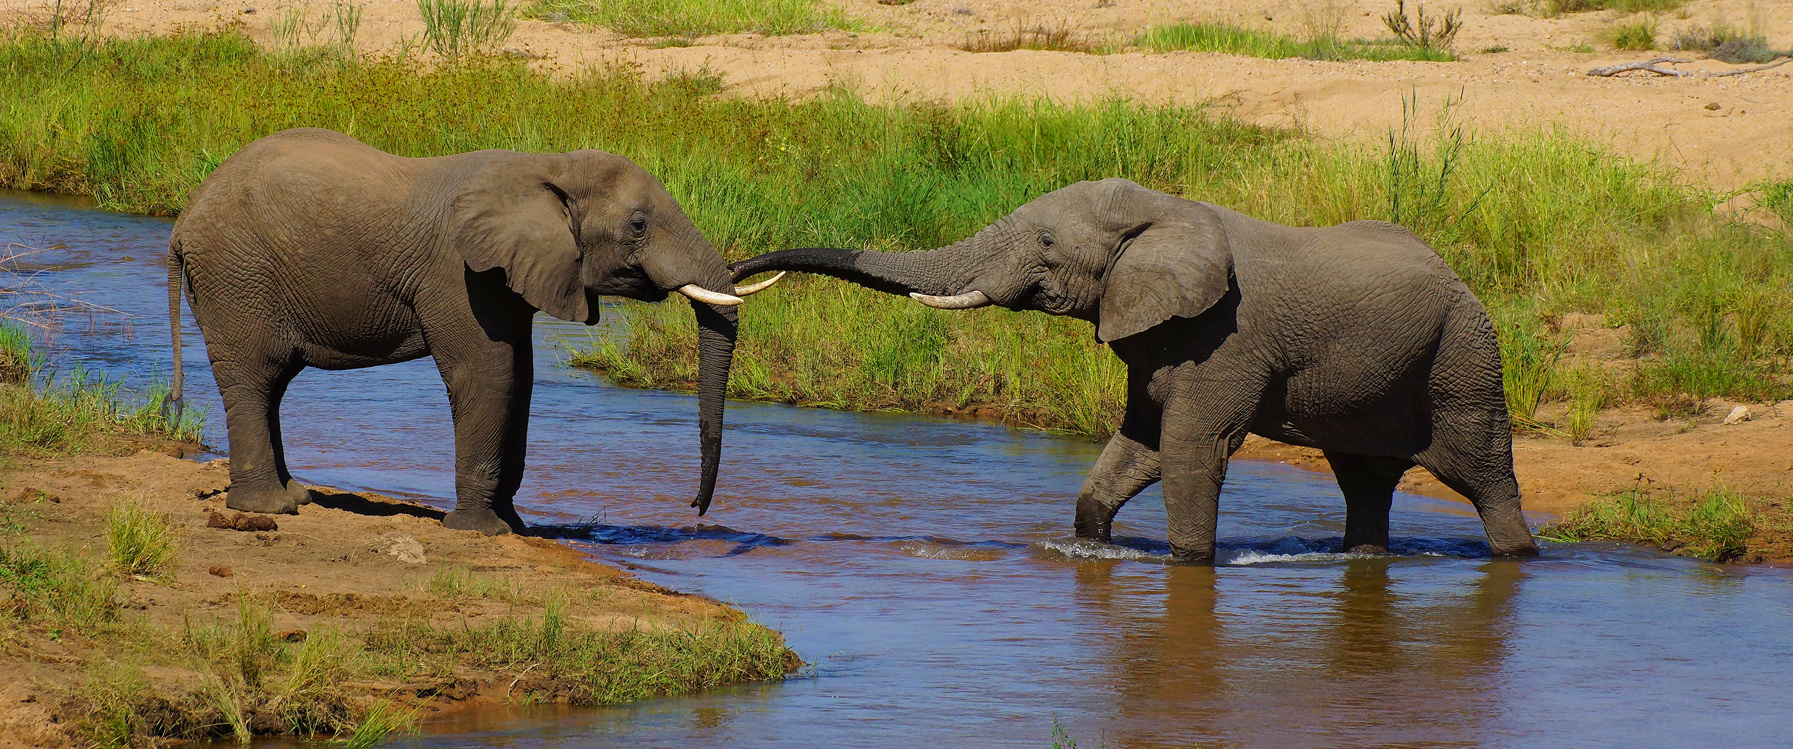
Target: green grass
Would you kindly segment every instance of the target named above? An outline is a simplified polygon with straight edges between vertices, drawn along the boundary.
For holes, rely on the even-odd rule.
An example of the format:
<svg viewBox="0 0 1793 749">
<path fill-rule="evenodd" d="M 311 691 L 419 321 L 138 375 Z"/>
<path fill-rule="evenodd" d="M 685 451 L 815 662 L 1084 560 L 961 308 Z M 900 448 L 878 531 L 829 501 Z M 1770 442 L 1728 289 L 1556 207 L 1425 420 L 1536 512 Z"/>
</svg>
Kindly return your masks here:
<svg viewBox="0 0 1793 749">
<path fill-rule="evenodd" d="M 85 557 L 57 550 L 39 548 L 11 533 L 0 540 L 0 604 L 0 632 L 19 627 L 32 627 L 56 633 L 64 630 L 91 636 L 118 619 L 120 609 L 117 581 L 103 566 Z"/>
<path fill-rule="evenodd" d="M 168 517 L 148 509 L 138 502 L 127 499 L 114 506 L 106 516 L 105 537 L 109 565 L 117 574 L 144 579 L 159 579 L 164 577 L 178 556 L 178 543 L 173 525 Z"/>
<path fill-rule="evenodd" d="M 1630 20 L 1614 23 L 1607 28 L 1605 33 L 1608 41 L 1615 50 L 1630 51 L 1644 51 L 1657 49 L 1656 39 L 1658 28 L 1657 22 L 1653 17 L 1642 16 Z"/>
<path fill-rule="evenodd" d="M 238 36 L 223 35 L 108 41 L 82 54 L 30 36 L 0 45 L 0 185 L 92 193 L 108 209 L 161 214 L 175 213 L 211 165 L 253 139 L 285 127 L 318 126 L 345 131 L 389 152 L 422 157 L 493 147 L 546 152 L 595 147 L 626 155 L 656 174 L 730 260 L 792 245 L 922 249 L 956 241 L 1032 198 L 1077 180 L 1117 176 L 1293 225 L 1327 225 L 1360 218 L 1397 219 L 1433 243 L 1490 309 L 1505 334 L 1542 330 L 1564 312 L 1604 313 L 1610 325 L 1628 325 L 1638 368 L 1606 386 L 1604 403 L 1672 403 L 1710 397 L 1765 400 L 1793 397 L 1784 361 L 1793 351 L 1793 241 L 1786 233 L 1724 218 L 1711 209 L 1723 197 L 1563 132 L 1545 129 L 1477 133 L 1426 124 L 1430 116 L 1409 104 L 1407 125 L 1376 145 L 1330 144 L 1240 123 L 1202 108 L 1136 105 L 1121 100 L 1078 106 L 1008 99 L 956 104 L 873 105 L 842 89 L 802 102 L 693 95 L 688 81 L 649 82 L 627 69 L 553 75 L 493 59 L 428 69 L 393 61 L 296 61 L 266 54 Z M 936 312 L 827 279 L 792 279 L 745 305 L 732 394 L 845 408 L 976 411 L 1048 428 L 1102 435 L 1117 419 L 1122 368 L 1080 322 L 1032 314 Z M 645 387 L 686 387 L 695 368 L 685 305 L 626 305 L 624 339 L 576 342 L 576 361 Z M 1563 378 L 1549 371 L 1539 400 L 1567 399 Z"/>
<path fill-rule="evenodd" d="M 166 413 L 167 389 L 154 385 L 145 396 L 131 396 L 116 383 L 90 377 L 80 369 L 45 383 L 31 383 L 36 360 L 29 337 L 21 327 L 0 319 L 0 363 L 9 363 L 0 382 L 0 457 L 21 455 L 34 456 L 66 455 L 94 448 L 111 435 L 145 435 L 197 442 L 204 416 L 197 412 L 184 413 L 177 422 Z"/>
<path fill-rule="evenodd" d="M 417 0 L 420 15 L 425 25 L 423 37 L 425 46 L 443 58 L 457 60 L 468 55 L 488 53 L 504 43 L 515 32 L 517 8 L 503 0 L 437 0 Z M 360 22 L 357 14 L 355 24 Z"/>
<path fill-rule="evenodd" d="M 1592 502 L 1538 531 L 1539 537 L 1558 542 L 1612 540 L 1654 545 L 1674 553 L 1721 562 L 1737 559 L 1750 550 L 1750 540 L 1757 530 L 1757 516 L 1743 497 L 1724 490 L 1713 490 L 1684 497 L 1671 492 L 1651 493 L 1632 491 Z"/>
<path fill-rule="evenodd" d="M 320 621 L 297 636 L 275 630 L 276 607 L 270 598 L 238 595 L 235 615 L 205 622 L 189 616 L 186 626 L 171 634 L 123 620 L 111 576 L 78 553 L 0 550 L 0 592 L 22 602 L 3 609 L 11 624 L 75 629 L 92 636 L 87 683 L 66 701 L 74 725 L 100 746 L 135 746 L 161 739 L 248 741 L 256 735 L 334 736 L 348 746 L 370 746 L 390 733 L 411 730 L 418 714 L 405 692 L 391 693 L 391 685 L 439 682 L 466 674 L 502 674 L 504 679 L 484 688 L 488 697 L 522 703 L 562 701 L 577 705 L 613 704 L 687 693 L 724 685 L 783 678 L 794 665 L 780 634 L 750 622 L 702 622 L 679 627 L 596 629 L 564 613 L 557 603 L 538 607 L 539 613 L 442 623 L 396 618 L 376 621 L 364 629 L 340 630 Z"/>
<path fill-rule="evenodd" d="M 824 0 L 536 0 L 525 11 L 525 17 L 595 24 L 632 37 L 692 37 L 753 32 L 770 36 L 808 33 L 855 26 L 839 7 Z"/>
<path fill-rule="evenodd" d="M 1185 23 L 1152 28 L 1134 41 L 1135 45 L 1152 52 L 1203 51 L 1274 59 L 1301 58 L 1320 60 L 1355 60 L 1388 61 L 1394 60 L 1453 61 L 1458 58 L 1447 48 L 1417 46 L 1394 41 L 1346 40 L 1324 34 L 1305 40 L 1273 32 L 1221 23 Z"/>
<path fill-rule="evenodd" d="M 32 345 L 28 334 L 23 327 L 0 320 L 0 385 L 9 384 L 27 383 L 34 368 Z"/>
<path fill-rule="evenodd" d="M 1678 10 L 1685 4 L 1685 0 L 1544 0 L 1535 4 L 1538 15 L 1545 17 L 1555 17 L 1570 13 L 1576 13 L 1600 11 L 1615 11 L 1623 13 L 1657 12 L 1657 13 Z"/>
</svg>

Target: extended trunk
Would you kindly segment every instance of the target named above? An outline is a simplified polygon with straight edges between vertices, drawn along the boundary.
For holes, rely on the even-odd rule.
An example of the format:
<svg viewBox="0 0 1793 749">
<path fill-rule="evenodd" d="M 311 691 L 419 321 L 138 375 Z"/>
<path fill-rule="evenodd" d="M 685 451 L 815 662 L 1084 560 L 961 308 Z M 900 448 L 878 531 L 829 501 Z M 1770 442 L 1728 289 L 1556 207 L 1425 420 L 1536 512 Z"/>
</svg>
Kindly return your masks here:
<svg viewBox="0 0 1793 749">
<path fill-rule="evenodd" d="M 970 280 L 965 276 L 974 265 L 976 236 L 947 247 L 927 251 L 905 252 L 862 251 L 831 248 L 798 248 L 767 253 L 731 265 L 737 281 L 759 273 L 778 270 L 814 273 L 836 277 L 882 292 L 904 296 L 913 293 L 932 295 L 953 295 L 966 290 L 959 288 Z"/>
</svg>

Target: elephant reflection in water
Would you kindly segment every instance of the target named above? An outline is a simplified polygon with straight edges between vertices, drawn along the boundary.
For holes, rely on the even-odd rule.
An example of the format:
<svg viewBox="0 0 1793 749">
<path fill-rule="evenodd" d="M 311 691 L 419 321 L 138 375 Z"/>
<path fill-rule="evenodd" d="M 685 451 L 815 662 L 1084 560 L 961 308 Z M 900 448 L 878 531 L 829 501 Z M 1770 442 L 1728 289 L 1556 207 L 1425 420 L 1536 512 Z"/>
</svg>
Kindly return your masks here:
<svg viewBox="0 0 1793 749">
<path fill-rule="evenodd" d="M 1492 561 L 1480 566 L 1466 596 L 1449 574 L 1422 573 L 1435 581 L 1390 583 L 1391 566 L 1410 562 L 1371 558 L 1328 567 L 1216 572 L 1212 568 L 1169 566 L 1162 575 L 1120 576 L 1114 563 L 1086 563 L 1078 569 L 1077 600 L 1102 648 L 1110 650 L 1114 673 L 1103 679 L 1115 685 L 1113 707 L 1086 706 L 1105 717 L 1111 745 L 1130 747 L 1182 747 L 1217 741 L 1244 746 L 1358 745 L 1477 742 L 1487 737 L 1500 695 L 1489 691 L 1504 661 L 1512 622 L 1511 604 L 1525 573 L 1514 561 Z M 1145 616 L 1140 609 L 1160 602 L 1163 609 Z M 1282 599 L 1274 606 L 1257 605 L 1270 595 Z"/>
</svg>

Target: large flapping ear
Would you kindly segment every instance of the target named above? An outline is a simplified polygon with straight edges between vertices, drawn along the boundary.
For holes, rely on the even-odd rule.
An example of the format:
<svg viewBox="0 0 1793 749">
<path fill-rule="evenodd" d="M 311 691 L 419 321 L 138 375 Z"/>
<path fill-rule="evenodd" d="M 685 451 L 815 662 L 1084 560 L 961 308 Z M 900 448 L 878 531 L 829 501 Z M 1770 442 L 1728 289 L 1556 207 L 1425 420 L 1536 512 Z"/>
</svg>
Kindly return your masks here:
<svg viewBox="0 0 1793 749">
<path fill-rule="evenodd" d="M 506 272 L 508 286 L 535 307 L 565 321 L 586 322 L 591 312 L 583 289 L 581 271 L 582 255 L 565 192 L 552 181 L 554 171 L 538 157 L 520 156 L 513 159 L 497 159 L 463 182 L 455 197 L 450 221 L 453 239 L 468 267 L 477 272 L 501 267 Z"/>
<path fill-rule="evenodd" d="M 1228 291 L 1233 267 L 1231 249 L 1219 217 L 1205 207 L 1189 203 L 1155 221 L 1126 243 L 1108 271 L 1100 304 L 1097 337 L 1105 343 L 1143 332 L 1173 317 L 1195 317 L 1208 309 Z"/>
</svg>

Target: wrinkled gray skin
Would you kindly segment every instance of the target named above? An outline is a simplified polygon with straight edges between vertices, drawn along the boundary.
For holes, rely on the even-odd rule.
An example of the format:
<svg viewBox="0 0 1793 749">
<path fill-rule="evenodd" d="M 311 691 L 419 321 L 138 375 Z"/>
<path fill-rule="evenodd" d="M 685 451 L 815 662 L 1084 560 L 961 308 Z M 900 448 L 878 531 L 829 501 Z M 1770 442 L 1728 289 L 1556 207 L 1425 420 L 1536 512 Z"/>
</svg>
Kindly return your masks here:
<svg viewBox="0 0 1793 749">
<path fill-rule="evenodd" d="M 170 298 L 179 391 L 179 288 L 184 279 L 227 410 L 231 481 L 227 506 L 244 511 L 293 514 L 310 496 L 288 473 L 280 440 L 279 403 L 288 384 L 303 368 L 354 369 L 434 356 L 447 388 L 455 425 L 457 506 L 443 519 L 446 527 L 498 534 L 524 529 L 512 503 L 523 474 L 533 373 L 531 318 L 539 309 L 561 319 L 596 324 L 601 294 L 656 302 L 687 283 L 728 294 L 733 288 L 722 260 L 664 188 L 649 174 L 623 157 L 590 150 L 561 154 L 529 154 L 492 150 L 425 159 L 395 157 L 329 130 L 296 128 L 251 142 L 217 168 L 197 189 L 172 232 L 170 257 Z M 734 310 L 693 302 L 699 326 L 702 483 L 693 505 L 707 510 L 719 464 L 723 397 L 737 329 Z"/>
<path fill-rule="evenodd" d="M 1085 482 L 1075 511 L 1078 536 L 1106 542 L 1117 510 L 1146 487 L 1162 479 L 1174 555 L 1185 561 L 1212 562 L 1220 490 L 1230 456 L 1249 433 L 1325 451 L 1347 501 L 1346 549 L 1386 552 L 1391 495 L 1404 471 L 1417 463 L 1475 503 L 1495 555 L 1533 554 L 1536 548 L 1521 515 L 1496 337 L 1484 308 L 1432 248 L 1398 225 L 1362 220 L 1328 228 L 1296 228 L 1260 221 L 1222 207 L 1170 197 L 1118 178 L 1069 186 L 1033 201 L 975 235 L 946 248 L 910 254 L 803 248 L 769 253 L 732 265 L 738 279 L 774 269 L 823 273 L 892 294 L 959 295 L 981 290 L 996 306 L 1087 319 L 1129 368 L 1125 418 Z"/>
</svg>

